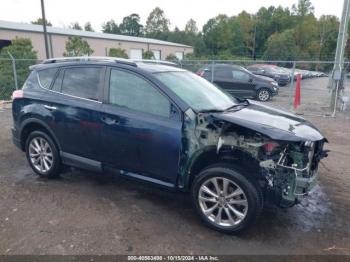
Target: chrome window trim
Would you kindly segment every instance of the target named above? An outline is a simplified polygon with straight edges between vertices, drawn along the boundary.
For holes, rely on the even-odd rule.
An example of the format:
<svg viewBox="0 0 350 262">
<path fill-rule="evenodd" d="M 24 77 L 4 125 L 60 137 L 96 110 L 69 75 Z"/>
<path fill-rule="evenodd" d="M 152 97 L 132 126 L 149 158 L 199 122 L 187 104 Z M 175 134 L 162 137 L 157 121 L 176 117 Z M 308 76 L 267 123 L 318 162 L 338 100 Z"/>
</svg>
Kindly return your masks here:
<svg viewBox="0 0 350 262">
<path fill-rule="evenodd" d="M 102 102 L 101 101 L 97 101 L 92 99 L 85 98 L 72 95 L 67 94 L 60 92 L 56 91 L 46 88 L 41 85 L 39 76 L 38 72 L 36 72 L 38 81 L 39 87 L 47 91 L 48 91 L 62 95 L 74 98 L 77 98 L 82 100 L 89 101 L 102 104 Z M 55 79 L 56 81 L 56 78 Z"/>
<path fill-rule="evenodd" d="M 41 87 L 47 90 L 51 90 L 49 89 L 53 83 L 53 80 L 55 80 L 57 76 L 57 74 L 59 71 L 59 69 L 57 68 L 53 78 L 51 81 L 51 82 L 48 88 L 45 88 L 41 83 L 39 75 L 39 71 L 43 71 L 47 69 L 45 69 L 37 71 L 36 72 L 38 82 L 40 87 Z"/>
</svg>

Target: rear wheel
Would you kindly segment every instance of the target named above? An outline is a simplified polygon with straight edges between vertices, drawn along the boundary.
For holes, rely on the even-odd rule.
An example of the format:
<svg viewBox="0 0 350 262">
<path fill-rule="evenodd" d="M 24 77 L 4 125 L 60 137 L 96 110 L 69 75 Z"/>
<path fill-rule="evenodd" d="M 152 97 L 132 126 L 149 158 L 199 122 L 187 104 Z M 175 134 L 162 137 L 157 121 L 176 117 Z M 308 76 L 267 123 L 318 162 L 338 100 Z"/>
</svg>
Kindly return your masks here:
<svg viewBox="0 0 350 262">
<path fill-rule="evenodd" d="M 27 159 L 30 165 L 34 172 L 43 177 L 51 178 L 58 176 L 61 170 L 62 166 L 61 161 L 56 144 L 53 141 L 50 136 L 45 133 L 41 131 L 34 131 L 30 133 L 26 141 L 26 147 L 25 147 Z"/>
<path fill-rule="evenodd" d="M 269 90 L 265 88 L 262 88 L 258 90 L 257 94 L 257 98 L 258 100 L 263 102 L 267 101 L 271 98 L 271 94 Z"/>
<path fill-rule="evenodd" d="M 251 224 L 255 222 L 259 215 L 262 209 L 262 195 L 260 189 L 239 173 L 235 171 L 232 167 L 225 165 L 215 165 L 204 170 L 196 177 L 192 189 L 192 196 L 195 208 L 201 219 L 210 227 L 218 231 L 226 233 L 234 234 L 248 228 Z"/>
</svg>

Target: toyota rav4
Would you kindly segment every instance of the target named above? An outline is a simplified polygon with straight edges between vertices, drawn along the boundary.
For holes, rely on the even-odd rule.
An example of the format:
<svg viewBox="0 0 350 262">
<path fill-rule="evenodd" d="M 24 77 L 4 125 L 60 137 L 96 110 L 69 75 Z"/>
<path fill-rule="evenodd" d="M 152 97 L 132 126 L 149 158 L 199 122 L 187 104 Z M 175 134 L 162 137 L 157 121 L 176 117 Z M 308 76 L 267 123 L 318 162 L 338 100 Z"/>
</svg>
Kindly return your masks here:
<svg viewBox="0 0 350 262">
<path fill-rule="evenodd" d="M 194 207 L 200 218 L 211 228 L 228 233 L 237 233 L 253 224 L 259 216 L 265 202 L 270 201 L 281 207 L 289 207 L 297 203 L 301 197 L 308 193 L 316 181 L 319 161 L 328 154 L 323 148 L 326 138 L 309 122 L 292 114 L 248 100 L 234 98 L 222 91 L 206 80 L 188 71 L 169 65 L 158 64 L 111 58 L 74 58 L 52 59 L 31 67 L 31 72 L 22 89 L 13 93 L 13 116 L 14 126 L 12 130 L 14 144 L 24 151 L 31 167 L 38 175 L 49 178 L 58 176 L 65 165 L 100 172 L 109 172 L 159 185 L 171 189 L 190 192 Z"/>
</svg>

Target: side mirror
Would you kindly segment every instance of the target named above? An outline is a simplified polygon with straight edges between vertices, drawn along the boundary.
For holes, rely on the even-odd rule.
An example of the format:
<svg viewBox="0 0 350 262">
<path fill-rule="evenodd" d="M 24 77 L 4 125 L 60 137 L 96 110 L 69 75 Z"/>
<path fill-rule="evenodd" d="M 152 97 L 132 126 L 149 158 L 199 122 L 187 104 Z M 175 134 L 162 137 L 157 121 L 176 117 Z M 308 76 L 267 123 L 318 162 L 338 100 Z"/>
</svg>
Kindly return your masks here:
<svg viewBox="0 0 350 262">
<path fill-rule="evenodd" d="M 250 83 L 252 83 L 254 79 L 252 78 L 254 77 L 250 77 L 248 81 Z"/>
</svg>

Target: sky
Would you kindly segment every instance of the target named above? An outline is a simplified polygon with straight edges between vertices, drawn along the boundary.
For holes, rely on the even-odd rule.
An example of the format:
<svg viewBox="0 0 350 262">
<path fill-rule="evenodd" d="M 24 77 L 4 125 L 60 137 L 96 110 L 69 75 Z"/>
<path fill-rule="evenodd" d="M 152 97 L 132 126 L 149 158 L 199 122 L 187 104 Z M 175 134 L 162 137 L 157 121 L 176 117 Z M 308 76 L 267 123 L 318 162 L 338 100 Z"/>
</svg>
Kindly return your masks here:
<svg viewBox="0 0 350 262">
<path fill-rule="evenodd" d="M 211 18 L 219 14 L 225 14 L 229 16 L 236 15 L 244 10 L 250 13 L 255 13 L 259 8 L 263 6 L 267 7 L 272 5 L 277 6 L 290 7 L 298 0 L 195 0 L 128 0 L 124 1 L 118 0 L 45 0 L 46 17 L 55 27 L 68 27 L 71 23 L 76 21 L 83 25 L 85 22 L 90 21 L 95 31 L 101 31 L 101 25 L 108 20 L 113 19 L 119 24 L 123 17 L 137 12 L 141 17 L 141 21 L 144 25 L 151 10 L 157 6 L 164 10 L 166 17 L 170 20 L 172 29 L 177 25 L 180 29 L 184 29 L 186 23 L 191 17 L 195 20 L 199 29 Z M 41 17 L 41 9 L 40 0 L 1 0 L 0 13 L 0 20 L 4 20 L 18 22 L 29 22 Z M 326 14 L 341 16 L 343 0 L 311 0 L 315 8 L 315 14 L 317 17 Z"/>
</svg>

